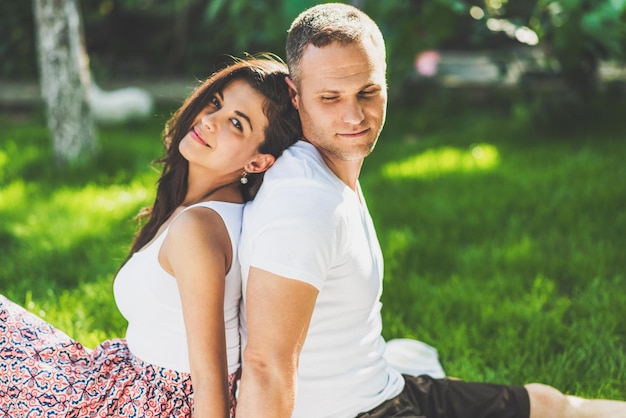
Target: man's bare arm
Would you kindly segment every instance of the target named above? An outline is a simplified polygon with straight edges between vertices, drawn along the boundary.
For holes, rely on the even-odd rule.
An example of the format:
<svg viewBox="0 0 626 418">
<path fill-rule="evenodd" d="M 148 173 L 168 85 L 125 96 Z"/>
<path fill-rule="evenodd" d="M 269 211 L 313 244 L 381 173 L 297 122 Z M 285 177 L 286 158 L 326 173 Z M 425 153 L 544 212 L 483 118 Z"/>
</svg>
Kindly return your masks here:
<svg viewBox="0 0 626 418">
<path fill-rule="evenodd" d="M 259 418 L 268 417 L 275 418 L 290 417 L 294 406 L 296 391 L 296 380 L 299 355 L 305 340 L 318 292 L 316 288 L 306 283 L 276 275 L 261 269 L 251 267 L 246 292 L 246 305 L 248 340 L 243 356 L 244 364 L 237 409 L 237 418 Z"/>
</svg>

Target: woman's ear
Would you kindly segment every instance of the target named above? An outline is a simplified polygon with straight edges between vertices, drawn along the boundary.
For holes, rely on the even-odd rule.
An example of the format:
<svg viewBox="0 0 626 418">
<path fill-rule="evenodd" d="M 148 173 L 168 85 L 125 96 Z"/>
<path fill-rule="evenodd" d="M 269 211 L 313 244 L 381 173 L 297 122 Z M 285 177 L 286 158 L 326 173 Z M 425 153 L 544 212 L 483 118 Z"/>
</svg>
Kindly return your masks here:
<svg viewBox="0 0 626 418">
<path fill-rule="evenodd" d="M 295 83 L 288 76 L 284 78 L 289 88 L 289 94 L 293 105 L 296 110 L 299 110 L 298 99 L 298 92 Z"/>
<path fill-rule="evenodd" d="M 273 155 L 269 154 L 258 154 L 255 159 L 249 162 L 244 166 L 244 170 L 250 173 L 260 173 L 265 171 L 271 167 L 274 163 L 276 159 Z"/>
</svg>

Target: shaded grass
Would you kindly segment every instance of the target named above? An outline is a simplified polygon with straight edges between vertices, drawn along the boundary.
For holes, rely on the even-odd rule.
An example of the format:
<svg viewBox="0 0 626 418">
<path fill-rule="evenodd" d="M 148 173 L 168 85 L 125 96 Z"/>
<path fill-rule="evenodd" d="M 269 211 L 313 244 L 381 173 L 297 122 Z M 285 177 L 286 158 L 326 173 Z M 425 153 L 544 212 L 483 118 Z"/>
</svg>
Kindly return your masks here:
<svg viewBox="0 0 626 418">
<path fill-rule="evenodd" d="M 626 153 L 626 128 L 606 123 L 566 138 L 538 133 L 509 115 L 506 109 L 440 112 L 436 109 L 393 109 L 375 152 L 366 161 L 361 179 L 385 255 L 384 333 L 387 338 L 415 337 L 437 347 L 447 373 L 466 379 L 520 384 L 532 381 L 546 382 L 568 392 L 594 397 L 623 398 L 626 388 L 623 376 L 626 369 L 626 306 L 624 292 L 626 285 L 626 166 L 622 161 Z M 157 175 L 149 163 L 161 153 L 162 116 L 147 123 L 100 130 L 101 152 L 94 162 L 60 171 L 55 169 L 42 116 L 37 114 L 22 121 L 1 119 L 0 146 L 0 291 L 91 347 L 106 338 L 124 335 L 125 323 L 114 305 L 110 284 L 135 232 L 134 214 L 152 200 Z"/>
</svg>

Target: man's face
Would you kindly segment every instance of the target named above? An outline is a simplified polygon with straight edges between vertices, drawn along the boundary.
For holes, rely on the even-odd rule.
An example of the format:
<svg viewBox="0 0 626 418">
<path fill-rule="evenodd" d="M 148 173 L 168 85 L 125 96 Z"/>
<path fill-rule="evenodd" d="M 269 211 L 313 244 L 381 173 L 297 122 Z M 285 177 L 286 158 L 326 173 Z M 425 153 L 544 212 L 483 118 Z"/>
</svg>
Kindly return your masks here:
<svg viewBox="0 0 626 418">
<path fill-rule="evenodd" d="M 372 152 L 385 120 L 387 98 L 384 55 L 368 38 L 361 42 L 348 45 L 342 45 L 336 42 L 320 48 L 310 45 L 305 50 L 299 66 L 300 86 L 292 100 L 299 111 L 304 137 L 318 149 L 326 160 L 338 165 L 343 161 L 361 160 Z"/>
</svg>

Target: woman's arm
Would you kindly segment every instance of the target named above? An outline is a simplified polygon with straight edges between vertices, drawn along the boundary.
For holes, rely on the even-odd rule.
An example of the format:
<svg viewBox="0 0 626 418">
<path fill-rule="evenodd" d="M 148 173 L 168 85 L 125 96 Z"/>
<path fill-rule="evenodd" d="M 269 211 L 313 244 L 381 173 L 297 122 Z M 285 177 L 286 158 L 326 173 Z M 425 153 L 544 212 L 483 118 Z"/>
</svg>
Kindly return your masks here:
<svg viewBox="0 0 626 418">
<path fill-rule="evenodd" d="M 221 217 L 215 211 L 205 208 L 192 208 L 179 216 L 171 225 L 160 251 L 159 259 L 164 268 L 172 273 L 176 278 L 180 293 L 188 343 L 192 382 L 194 390 L 194 417 L 228 417 L 229 406 L 224 315 L 224 300 L 225 276 L 232 260 L 232 249 L 228 232 Z"/>
</svg>

